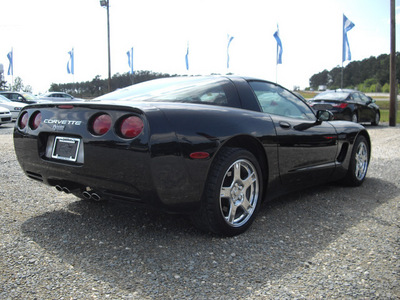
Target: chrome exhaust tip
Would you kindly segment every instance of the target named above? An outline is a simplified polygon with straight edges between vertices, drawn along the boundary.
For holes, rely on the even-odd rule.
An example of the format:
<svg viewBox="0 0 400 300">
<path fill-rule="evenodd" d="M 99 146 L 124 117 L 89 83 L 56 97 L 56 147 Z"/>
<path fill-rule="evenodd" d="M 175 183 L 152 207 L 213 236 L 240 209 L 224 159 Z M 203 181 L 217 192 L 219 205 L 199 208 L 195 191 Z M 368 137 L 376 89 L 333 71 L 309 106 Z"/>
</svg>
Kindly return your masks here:
<svg viewBox="0 0 400 300">
<path fill-rule="evenodd" d="M 63 189 L 60 185 L 56 185 L 55 187 L 57 191 L 58 191 L 62 192 L 63 190 Z"/>
<path fill-rule="evenodd" d="M 91 197 L 94 201 L 100 201 L 101 199 L 101 198 L 98 194 L 94 193 L 93 194 L 92 192 Z"/>
<path fill-rule="evenodd" d="M 90 198 L 91 200 L 92 196 L 89 192 L 85 191 L 82 193 L 82 194 L 84 198 L 89 200 Z"/>
<path fill-rule="evenodd" d="M 64 187 L 61 189 L 67 194 L 71 193 L 72 192 L 68 189 L 70 188 Z"/>
</svg>

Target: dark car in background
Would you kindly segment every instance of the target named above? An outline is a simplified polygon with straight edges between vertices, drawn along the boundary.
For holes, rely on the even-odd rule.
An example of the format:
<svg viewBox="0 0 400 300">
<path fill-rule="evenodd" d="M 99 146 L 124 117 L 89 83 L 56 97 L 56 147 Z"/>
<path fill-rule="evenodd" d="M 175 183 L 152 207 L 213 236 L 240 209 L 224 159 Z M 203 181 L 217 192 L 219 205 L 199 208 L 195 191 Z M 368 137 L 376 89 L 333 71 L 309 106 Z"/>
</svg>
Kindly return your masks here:
<svg viewBox="0 0 400 300">
<path fill-rule="evenodd" d="M 309 103 L 316 111 L 321 110 L 328 110 L 332 112 L 335 120 L 347 120 L 356 123 L 370 123 L 373 125 L 378 125 L 380 120 L 380 111 L 379 107 L 375 102 L 375 100 L 356 90 L 341 89 L 339 90 L 330 90 L 319 94 L 309 101 Z"/>
<path fill-rule="evenodd" d="M 48 102 L 46 101 L 44 101 L 34 95 L 30 93 L 25 92 L 5 91 L 0 91 L 0 95 L 1 95 L 7 98 L 12 101 L 17 102 L 19 102 L 27 104 L 32 104 L 44 102 Z"/>
</svg>

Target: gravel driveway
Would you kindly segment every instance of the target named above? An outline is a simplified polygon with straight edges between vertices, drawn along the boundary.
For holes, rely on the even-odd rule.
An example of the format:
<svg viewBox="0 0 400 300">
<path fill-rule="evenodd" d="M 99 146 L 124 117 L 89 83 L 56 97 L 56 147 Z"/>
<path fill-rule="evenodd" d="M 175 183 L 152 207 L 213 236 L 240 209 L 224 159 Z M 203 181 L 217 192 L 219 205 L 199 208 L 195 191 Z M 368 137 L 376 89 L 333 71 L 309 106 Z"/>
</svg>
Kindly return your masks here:
<svg viewBox="0 0 400 300">
<path fill-rule="evenodd" d="M 27 178 L 20 169 L 13 150 L 12 125 L 2 125 L 0 129 L 0 174 L 1 178 L 0 199 L 0 299 L 291 299 L 319 299 L 323 298 L 352 299 L 400 299 L 400 127 L 367 127 L 373 141 L 372 158 L 366 182 L 360 188 L 347 188 L 331 184 L 291 194 L 264 205 L 251 229 L 244 234 L 233 238 L 222 238 L 198 232 L 186 218 L 143 211 L 139 208 L 121 204 L 85 202 Z"/>
</svg>

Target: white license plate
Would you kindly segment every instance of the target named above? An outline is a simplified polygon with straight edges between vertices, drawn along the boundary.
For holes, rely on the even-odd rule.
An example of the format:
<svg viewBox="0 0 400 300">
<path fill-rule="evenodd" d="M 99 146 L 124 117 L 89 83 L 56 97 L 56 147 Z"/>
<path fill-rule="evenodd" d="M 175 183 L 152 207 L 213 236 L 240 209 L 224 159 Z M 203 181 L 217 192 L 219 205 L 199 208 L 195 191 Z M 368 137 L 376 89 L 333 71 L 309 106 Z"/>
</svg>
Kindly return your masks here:
<svg viewBox="0 0 400 300">
<path fill-rule="evenodd" d="M 55 137 L 52 154 L 52 158 L 63 160 L 67 161 L 76 162 L 78 154 L 80 144 L 81 140 L 77 138 L 59 137 Z"/>
</svg>

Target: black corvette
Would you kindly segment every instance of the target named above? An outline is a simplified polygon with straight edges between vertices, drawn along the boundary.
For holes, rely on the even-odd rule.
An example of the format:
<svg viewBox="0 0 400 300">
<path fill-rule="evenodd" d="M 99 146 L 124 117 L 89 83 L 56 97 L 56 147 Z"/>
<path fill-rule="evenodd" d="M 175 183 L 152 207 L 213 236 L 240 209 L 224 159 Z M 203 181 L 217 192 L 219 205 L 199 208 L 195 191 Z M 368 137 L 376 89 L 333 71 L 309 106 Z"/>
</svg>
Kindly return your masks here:
<svg viewBox="0 0 400 300">
<path fill-rule="evenodd" d="M 305 102 L 281 86 L 262 80 L 232 76 L 205 77 L 180 77 L 154 80 L 119 90 L 90 101 L 38 104 L 25 107 L 17 120 L 14 132 L 14 146 L 19 163 L 27 176 L 82 198 L 98 200 L 122 200 L 149 205 L 168 212 L 190 214 L 194 224 L 203 229 L 228 236 L 242 233 L 251 225 L 263 200 L 297 189 L 330 181 L 341 181 L 345 184 L 355 186 L 361 185 L 367 173 L 371 147 L 369 135 L 362 125 L 345 121 L 330 122 L 332 115 L 329 111 L 314 112 Z"/>
</svg>

